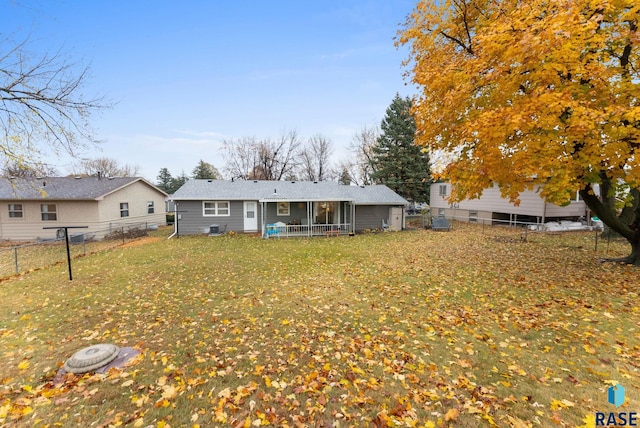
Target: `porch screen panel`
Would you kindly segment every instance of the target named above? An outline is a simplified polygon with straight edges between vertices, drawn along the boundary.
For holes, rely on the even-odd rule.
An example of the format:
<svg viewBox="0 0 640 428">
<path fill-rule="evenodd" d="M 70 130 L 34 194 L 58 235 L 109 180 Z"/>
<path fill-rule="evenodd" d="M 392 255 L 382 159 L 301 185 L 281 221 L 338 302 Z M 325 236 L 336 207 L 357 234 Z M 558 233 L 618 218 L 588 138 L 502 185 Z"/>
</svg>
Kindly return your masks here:
<svg viewBox="0 0 640 428">
<path fill-rule="evenodd" d="M 314 202 L 314 219 L 315 223 L 320 224 L 334 224 L 334 216 L 336 212 L 337 208 L 337 202 Z"/>
</svg>

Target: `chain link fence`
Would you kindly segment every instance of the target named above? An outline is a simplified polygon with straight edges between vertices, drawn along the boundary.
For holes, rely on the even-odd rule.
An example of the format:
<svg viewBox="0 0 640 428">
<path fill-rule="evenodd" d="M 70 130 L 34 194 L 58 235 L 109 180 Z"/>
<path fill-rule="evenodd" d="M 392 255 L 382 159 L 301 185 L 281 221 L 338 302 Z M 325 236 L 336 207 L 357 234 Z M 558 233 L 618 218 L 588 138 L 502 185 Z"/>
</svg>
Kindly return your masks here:
<svg viewBox="0 0 640 428">
<path fill-rule="evenodd" d="M 58 229 L 55 239 L 17 245 L 9 243 L 0 244 L 0 279 L 23 273 L 40 269 L 60 263 L 66 263 L 67 257 L 64 229 Z M 74 258 L 116 247 L 143 236 L 147 236 L 149 231 L 157 229 L 157 227 L 148 223 L 133 223 L 131 224 L 120 224 L 104 230 L 96 230 L 85 233 L 69 230 L 70 257 Z"/>
<path fill-rule="evenodd" d="M 602 227 L 600 222 L 590 225 L 580 222 L 562 220 L 543 224 L 534 222 L 501 220 L 497 219 L 478 219 L 471 221 L 466 217 L 445 216 L 451 225 L 451 230 L 470 228 L 476 228 L 481 230 L 483 234 L 497 242 L 511 243 L 530 242 L 547 242 L 563 247 L 594 251 L 599 258 L 613 258 L 627 256 L 630 250 L 629 242 L 606 226 Z M 420 215 L 408 215 L 405 220 L 408 229 L 429 229 L 432 221 L 431 213 L 427 212 Z"/>
</svg>

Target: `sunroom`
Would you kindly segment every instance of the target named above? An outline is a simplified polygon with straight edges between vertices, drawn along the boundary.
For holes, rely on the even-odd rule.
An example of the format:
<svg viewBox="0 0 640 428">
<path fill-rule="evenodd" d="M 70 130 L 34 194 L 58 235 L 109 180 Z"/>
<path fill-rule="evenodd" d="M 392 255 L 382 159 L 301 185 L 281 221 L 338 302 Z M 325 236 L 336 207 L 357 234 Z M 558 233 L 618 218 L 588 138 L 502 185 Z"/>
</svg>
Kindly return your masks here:
<svg viewBox="0 0 640 428">
<path fill-rule="evenodd" d="M 261 229 L 264 238 L 284 237 L 331 236 L 347 235 L 354 233 L 354 224 L 355 210 L 353 200 L 348 199 L 296 200 L 280 199 L 276 197 L 260 200 L 262 216 Z"/>
</svg>

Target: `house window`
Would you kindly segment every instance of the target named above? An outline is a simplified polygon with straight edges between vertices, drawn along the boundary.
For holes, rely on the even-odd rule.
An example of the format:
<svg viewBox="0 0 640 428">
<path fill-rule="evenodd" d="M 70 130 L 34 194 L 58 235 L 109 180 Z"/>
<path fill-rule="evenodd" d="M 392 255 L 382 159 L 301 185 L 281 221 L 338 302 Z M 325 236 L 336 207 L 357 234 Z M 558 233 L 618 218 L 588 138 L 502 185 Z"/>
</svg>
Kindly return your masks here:
<svg viewBox="0 0 640 428">
<path fill-rule="evenodd" d="M 317 224 L 334 224 L 334 219 L 337 220 L 338 216 L 336 215 L 338 207 L 338 203 L 334 201 L 330 202 L 315 202 L 313 207 L 315 216 L 314 222 Z"/>
<path fill-rule="evenodd" d="M 478 220 L 478 211 L 469 211 L 469 222 L 477 222 Z"/>
<path fill-rule="evenodd" d="M 439 196 L 444 197 L 447 195 L 447 188 L 446 184 L 444 184 L 439 186 Z"/>
<path fill-rule="evenodd" d="M 570 201 L 578 201 L 582 200 L 580 198 L 579 192 L 576 192 L 570 197 Z"/>
<path fill-rule="evenodd" d="M 147 204 L 147 213 L 150 214 L 154 214 L 154 201 L 148 201 Z"/>
<path fill-rule="evenodd" d="M 120 203 L 120 217 L 128 217 L 129 215 L 129 208 L 128 203 Z"/>
<path fill-rule="evenodd" d="M 443 208 L 439 208 L 438 211 L 438 217 L 440 218 L 444 218 L 445 216 L 445 209 Z"/>
<path fill-rule="evenodd" d="M 203 201 L 203 216 L 230 216 L 230 205 L 228 201 Z"/>
<path fill-rule="evenodd" d="M 279 202 L 277 205 L 277 215 L 280 216 L 286 216 L 290 215 L 290 203 L 288 202 Z"/>
<path fill-rule="evenodd" d="M 8 206 L 9 214 L 9 218 L 23 218 L 23 208 L 22 204 L 9 204 Z"/>
<path fill-rule="evenodd" d="M 42 221 L 57 221 L 57 208 L 55 204 L 41 204 L 41 217 Z"/>
</svg>

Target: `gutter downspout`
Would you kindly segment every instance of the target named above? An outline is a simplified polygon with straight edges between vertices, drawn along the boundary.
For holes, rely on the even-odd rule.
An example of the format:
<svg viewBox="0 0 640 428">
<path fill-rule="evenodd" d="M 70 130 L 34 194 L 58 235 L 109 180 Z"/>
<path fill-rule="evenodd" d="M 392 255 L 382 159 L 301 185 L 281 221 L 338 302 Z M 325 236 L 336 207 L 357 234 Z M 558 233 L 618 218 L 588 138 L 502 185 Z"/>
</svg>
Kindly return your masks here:
<svg viewBox="0 0 640 428">
<path fill-rule="evenodd" d="M 178 204 L 176 203 L 174 203 L 174 232 L 166 239 L 168 240 L 170 239 L 177 234 L 177 224 L 178 218 L 177 219 L 178 212 L 177 214 L 178 208 Z"/>
</svg>

